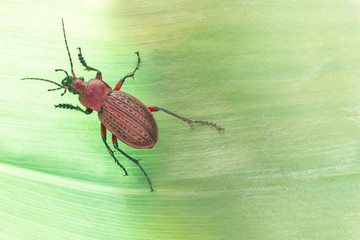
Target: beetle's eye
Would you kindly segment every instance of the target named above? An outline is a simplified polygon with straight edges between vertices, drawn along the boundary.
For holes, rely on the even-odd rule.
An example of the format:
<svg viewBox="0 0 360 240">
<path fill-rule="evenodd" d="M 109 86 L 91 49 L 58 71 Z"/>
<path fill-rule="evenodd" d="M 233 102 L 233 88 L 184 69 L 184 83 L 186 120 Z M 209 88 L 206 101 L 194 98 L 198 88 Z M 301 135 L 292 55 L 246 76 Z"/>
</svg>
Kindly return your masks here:
<svg viewBox="0 0 360 240">
<path fill-rule="evenodd" d="M 80 77 L 81 80 L 84 81 L 84 77 Z"/>
</svg>

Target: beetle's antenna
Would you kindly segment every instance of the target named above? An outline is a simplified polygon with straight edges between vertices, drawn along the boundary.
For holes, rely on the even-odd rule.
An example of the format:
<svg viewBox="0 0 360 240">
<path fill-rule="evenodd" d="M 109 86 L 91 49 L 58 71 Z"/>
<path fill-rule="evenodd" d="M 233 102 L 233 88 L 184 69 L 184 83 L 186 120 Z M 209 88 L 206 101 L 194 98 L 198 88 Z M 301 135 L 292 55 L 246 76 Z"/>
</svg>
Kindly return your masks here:
<svg viewBox="0 0 360 240">
<path fill-rule="evenodd" d="M 66 47 L 69 58 L 71 69 L 72 74 L 75 78 L 76 77 L 74 72 L 73 69 L 73 65 L 71 56 L 68 45 L 66 36 L 64 22 L 63 17 L 62 20 L 63 33 Z"/>
<path fill-rule="evenodd" d="M 52 83 L 60 87 L 59 89 L 63 88 L 64 87 L 60 84 L 56 82 L 50 80 L 39 78 L 23 78 L 20 80 L 36 80 L 48 82 Z"/>
<path fill-rule="evenodd" d="M 62 85 L 50 80 L 39 78 L 23 78 L 20 80 L 36 80 L 48 82 L 52 83 L 60 87 L 52 89 L 48 89 L 48 91 L 52 91 L 59 90 L 65 87 L 62 86 Z"/>
</svg>

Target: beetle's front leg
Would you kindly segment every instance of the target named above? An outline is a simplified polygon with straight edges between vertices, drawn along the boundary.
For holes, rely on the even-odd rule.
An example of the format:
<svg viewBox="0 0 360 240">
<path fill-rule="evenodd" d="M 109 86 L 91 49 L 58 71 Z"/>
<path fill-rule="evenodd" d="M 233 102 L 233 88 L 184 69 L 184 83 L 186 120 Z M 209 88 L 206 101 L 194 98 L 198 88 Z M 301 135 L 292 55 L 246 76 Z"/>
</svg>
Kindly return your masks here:
<svg viewBox="0 0 360 240">
<path fill-rule="evenodd" d="M 88 66 L 83 56 L 82 55 L 80 46 L 79 48 L 78 46 L 79 52 L 78 54 L 79 60 L 81 63 L 85 68 L 85 70 L 90 71 L 97 71 L 96 79 L 102 80 L 102 75 L 100 71 L 92 67 Z"/>
<path fill-rule="evenodd" d="M 94 109 L 88 108 L 85 110 L 84 111 L 81 107 L 77 106 L 73 106 L 72 104 L 59 104 L 54 106 L 56 107 L 54 108 L 59 108 L 73 110 L 77 110 L 82 112 L 86 114 L 90 114 L 94 111 L 92 110 Z"/>
</svg>

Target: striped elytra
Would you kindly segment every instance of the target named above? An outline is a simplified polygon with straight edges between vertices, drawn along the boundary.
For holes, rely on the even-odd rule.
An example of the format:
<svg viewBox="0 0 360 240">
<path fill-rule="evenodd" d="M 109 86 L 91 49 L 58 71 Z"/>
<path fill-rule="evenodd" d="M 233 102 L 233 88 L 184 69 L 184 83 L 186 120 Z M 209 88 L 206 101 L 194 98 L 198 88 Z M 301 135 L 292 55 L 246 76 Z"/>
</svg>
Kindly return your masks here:
<svg viewBox="0 0 360 240">
<path fill-rule="evenodd" d="M 152 114 L 144 104 L 134 97 L 122 91 L 113 91 L 106 98 L 98 114 L 100 120 L 110 132 L 123 142 L 132 147 L 140 149 L 152 148 L 158 140 L 158 131 L 156 122 Z"/>
</svg>

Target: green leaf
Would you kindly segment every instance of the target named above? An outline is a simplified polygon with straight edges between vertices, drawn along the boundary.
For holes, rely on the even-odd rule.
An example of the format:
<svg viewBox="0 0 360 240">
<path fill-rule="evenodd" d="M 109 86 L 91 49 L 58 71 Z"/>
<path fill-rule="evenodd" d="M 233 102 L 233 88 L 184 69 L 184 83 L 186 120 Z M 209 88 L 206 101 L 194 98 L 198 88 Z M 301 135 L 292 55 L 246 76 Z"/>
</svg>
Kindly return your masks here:
<svg viewBox="0 0 360 240">
<path fill-rule="evenodd" d="M 330 239 L 350 239 L 359 235 L 359 113 L 358 101 L 359 79 L 359 1 L 256 1 L 115 1 L 15 1 L 1 0 L 0 34 L 1 44 L 0 79 L 0 239 Z M 76 96 L 68 93 L 61 97 L 61 91 L 47 92 L 54 85 L 37 81 L 19 81 L 25 77 L 46 78 L 60 83 L 65 74 L 53 70 L 59 68 L 71 71 L 62 33 L 61 18 L 65 21 L 66 32 L 76 74 L 88 80 L 95 77 L 94 72 L 85 72 L 77 58 L 77 47 L 81 47 L 83 55 L 89 65 L 101 70 L 105 81 L 112 87 L 136 65 L 135 50 L 140 52 L 142 62 L 134 80 L 127 79 L 121 90 L 133 95 L 149 106 L 160 106 L 190 119 L 213 121 L 226 129 L 220 133 L 211 126 L 195 125 L 192 129 L 185 123 L 162 112 L 154 113 L 159 129 L 159 141 L 153 149 L 139 150 L 120 143 L 120 148 L 133 157 L 142 159 L 141 163 L 148 173 L 156 190 L 152 193 L 139 167 L 115 152 L 130 174 L 126 178 L 106 150 L 100 135 L 100 123 L 96 112 L 88 116 L 83 113 L 53 108 L 55 104 L 64 103 L 79 104 Z"/>
</svg>

